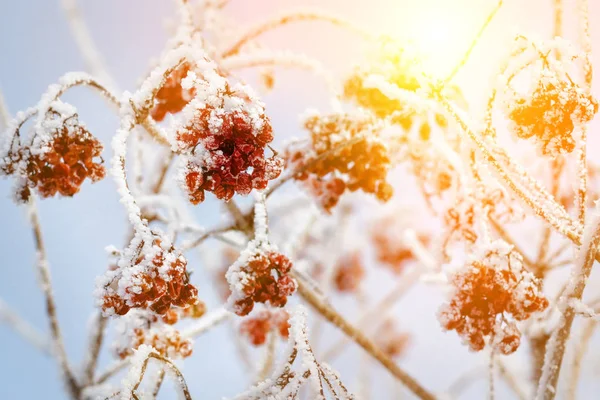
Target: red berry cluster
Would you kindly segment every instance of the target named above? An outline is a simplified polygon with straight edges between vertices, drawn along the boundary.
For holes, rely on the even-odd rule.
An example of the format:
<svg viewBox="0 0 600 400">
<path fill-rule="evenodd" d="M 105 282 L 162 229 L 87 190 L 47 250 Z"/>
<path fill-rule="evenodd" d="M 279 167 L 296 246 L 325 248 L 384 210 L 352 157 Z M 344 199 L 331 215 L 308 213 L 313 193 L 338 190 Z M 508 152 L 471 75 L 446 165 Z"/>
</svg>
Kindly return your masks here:
<svg viewBox="0 0 600 400">
<path fill-rule="evenodd" d="M 148 309 L 157 314 L 163 316 L 168 320 L 173 320 L 173 314 L 166 316 L 172 307 L 186 308 L 198 306 L 198 291 L 189 281 L 189 275 L 186 269 L 187 260 L 170 245 L 164 245 L 160 237 L 155 236 L 150 243 L 135 237 L 126 253 L 133 252 L 131 256 L 123 257 L 116 269 L 108 272 L 100 282 L 101 286 L 100 292 L 103 311 L 107 314 L 125 315 L 131 308 Z"/>
<path fill-rule="evenodd" d="M 496 241 L 483 251 L 482 257 L 469 263 L 465 268 L 452 276 L 451 281 L 455 291 L 449 303 L 443 305 L 439 313 L 440 322 L 446 330 L 455 330 L 470 347 L 474 351 L 481 351 L 485 345 L 485 338 L 489 337 L 494 348 L 503 354 L 512 354 L 520 345 L 520 333 L 514 320 L 521 321 L 529 318 L 533 313 L 545 310 L 549 303 L 540 290 L 540 284 L 532 274 L 524 269 L 521 255 L 505 242 Z"/>
<path fill-rule="evenodd" d="M 287 339 L 289 335 L 289 314 L 284 310 L 275 311 L 267 310 L 262 310 L 256 315 L 246 318 L 240 325 L 240 332 L 247 337 L 254 346 L 258 346 L 263 345 L 266 341 L 267 335 L 271 332 L 277 332 L 281 338 Z"/>
<path fill-rule="evenodd" d="M 51 110 L 46 115 L 44 125 L 52 127 L 50 132 L 45 132 L 49 137 L 41 141 L 41 148 L 34 152 L 32 148 L 23 147 L 12 153 L 2 162 L 2 171 L 6 174 L 15 174 L 23 178 L 24 182 L 17 190 L 17 199 L 24 202 L 28 200 L 31 194 L 31 189 L 36 189 L 39 195 L 43 198 L 51 197 L 57 194 L 70 197 L 78 193 L 83 182 L 87 178 L 94 182 L 101 180 L 106 174 L 100 157 L 103 146 L 84 126 L 79 123 L 77 114 L 73 114 L 66 117 L 55 111 Z"/>
<path fill-rule="evenodd" d="M 206 191 L 213 192 L 218 199 L 230 200 L 235 193 L 246 195 L 254 189 L 265 189 L 269 181 L 279 176 L 283 167 L 283 161 L 274 155 L 268 159 L 265 155 L 265 148 L 273 139 L 272 129 L 269 119 L 263 114 L 253 116 L 247 109 L 243 108 L 228 111 L 206 105 L 196 109 L 190 122 L 177 133 L 177 140 L 182 150 L 190 153 L 184 172 L 183 185 L 188 194 L 189 201 L 196 205 L 204 200 Z"/>
<path fill-rule="evenodd" d="M 541 77 L 531 95 L 526 97 L 519 97 L 508 105 L 508 116 L 513 123 L 511 128 L 519 138 L 526 139 L 535 137 L 541 149 L 542 154 L 553 155 L 572 152 L 575 147 L 575 139 L 573 135 L 575 125 L 589 122 L 598 111 L 598 103 L 593 97 L 569 79 L 563 79 L 549 72 Z"/>
<path fill-rule="evenodd" d="M 190 64 L 185 62 L 170 73 L 162 87 L 158 91 L 154 99 L 155 103 L 150 113 L 151 117 L 156 121 L 162 121 L 165 117 L 167 113 L 175 114 L 181 111 L 191 100 L 194 96 L 195 91 L 193 88 L 187 89 L 182 88 L 181 82 L 187 75 L 191 68 Z"/>
<path fill-rule="evenodd" d="M 338 263 L 335 269 L 333 280 L 334 282 L 334 287 L 340 292 L 356 292 L 365 275 L 365 271 L 360 252 L 353 252 L 353 253 L 342 258 Z"/>
<path fill-rule="evenodd" d="M 296 282 L 289 275 L 292 265 L 291 261 L 282 254 L 274 251 L 264 253 L 260 252 L 251 256 L 241 265 L 234 264 L 228 272 L 227 278 L 232 290 L 231 300 L 233 305 L 233 309 L 236 314 L 242 316 L 248 315 L 254 307 L 254 303 L 269 303 L 274 307 L 284 307 L 288 298 L 296 289 Z"/>
<path fill-rule="evenodd" d="M 360 189 L 366 193 L 373 193 L 380 201 L 386 201 L 391 198 L 393 191 L 392 187 L 386 181 L 387 173 L 390 167 L 390 160 L 387 147 L 380 141 L 372 131 L 374 122 L 369 118 L 355 118 L 347 114 L 335 114 L 328 116 L 312 116 L 305 121 L 305 127 L 310 131 L 311 139 L 310 150 L 303 148 L 291 149 L 288 153 L 288 162 L 299 172 L 295 175 L 295 179 L 307 182 L 308 186 L 315 196 L 321 201 L 321 205 L 326 211 L 330 211 L 337 203 L 340 197 L 346 190 L 355 191 Z M 363 139 L 359 136 L 364 134 Z"/>
</svg>

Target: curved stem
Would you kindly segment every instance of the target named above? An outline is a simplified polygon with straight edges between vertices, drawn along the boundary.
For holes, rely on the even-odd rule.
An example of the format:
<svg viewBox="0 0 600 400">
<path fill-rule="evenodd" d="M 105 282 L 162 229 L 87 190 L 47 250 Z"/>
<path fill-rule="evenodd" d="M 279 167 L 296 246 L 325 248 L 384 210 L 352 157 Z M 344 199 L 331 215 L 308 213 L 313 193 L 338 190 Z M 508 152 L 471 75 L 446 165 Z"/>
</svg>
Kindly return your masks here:
<svg viewBox="0 0 600 400">
<path fill-rule="evenodd" d="M 288 12 L 260 23 L 243 34 L 232 44 L 222 52 L 221 57 L 224 58 L 237 54 L 243 46 L 264 33 L 292 22 L 303 21 L 326 21 L 338 26 L 345 27 L 367 39 L 373 38 L 369 33 L 359 28 L 352 23 L 336 16 L 322 11 L 310 10 L 301 10 Z"/>
<path fill-rule="evenodd" d="M 36 206 L 32 199 L 28 204 L 28 213 L 34 236 L 35 245 L 37 252 L 37 269 L 39 276 L 40 283 L 46 302 L 46 311 L 49 321 L 54 353 L 59 365 L 64 380 L 70 395 L 74 399 L 78 399 L 81 392 L 81 388 L 71 369 L 66 352 L 61 330 L 58 320 L 54 296 L 42 233 Z"/>
</svg>

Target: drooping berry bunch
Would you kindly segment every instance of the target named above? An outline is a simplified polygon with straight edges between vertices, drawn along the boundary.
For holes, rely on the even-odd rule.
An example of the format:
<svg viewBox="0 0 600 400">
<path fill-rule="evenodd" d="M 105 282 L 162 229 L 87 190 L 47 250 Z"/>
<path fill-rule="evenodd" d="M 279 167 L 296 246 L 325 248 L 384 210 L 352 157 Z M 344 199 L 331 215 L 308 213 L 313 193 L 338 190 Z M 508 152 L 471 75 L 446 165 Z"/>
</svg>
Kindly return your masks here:
<svg viewBox="0 0 600 400">
<path fill-rule="evenodd" d="M 295 176 L 296 180 L 307 181 L 307 185 L 319 200 L 321 205 L 326 211 L 330 211 L 337 203 L 340 197 L 346 190 L 355 191 L 359 189 L 366 193 L 375 194 L 380 201 L 388 201 L 394 191 L 386 180 L 387 174 L 390 167 L 390 161 L 387 147 L 378 137 L 374 120 L 366 114 L 333 114 L 328 116 L 312 115 L 305 120 L 304 126 L 310 133 L 310 143 L 308 148 L 300 146 L 288 149 L 288 163 L 299 172 Z"/>
<path fill-rule="evenodd" d="M 521 255 L 505 242 L 496 240 L 483 248 L 478 257 L 472 259 L 464 268 L 452 275 L 451 280 L 454 291 L 449 303 L 444 304 L 439 311 L 439 319 L 444 329 L 456 331 L 473 352 L 483 350 L 488 337 L 494 349 L 505 355 L 513 353 L 519 347 L 521 334 L 515 322 L 527 319 L 534 313 L 545 310 L 549 303 L 541 291 L 539 281 L 524 268 Z"/>
<path fill-rule="evenodd" d="M 365 269 L 363 265 L 361 254 L 360 252 L 354 252 L 341 258 L 338 262 L 334 272 L 333 281 L 336 291 L 349 293 L 356 292 L 365 275 Z"/>
<path fill-rule="evenodd" d="M 232 290 L 229 300 L 232 310 L 238 315 L 243 316 L 251 313 L 255 303 L 268 303 L 274 307 L 284 307 L 288 298 L 296 289 L 296 283 L 289 274 L 292 264 L 288 258 L 282 254 L 275 251 L 259 251 L 251 252 L 248 248 L 229 269 L 226 276 Z"/>
<path fill-rule="evenodd" d="M 528 139 L 534 137 L 543 155 L 554 155 L 572 152 L 575 147 L 574 131 L 576 126 L 590 121 L 598 111 L 598 103 L 591 95 L 572 81 L 568 76 L 562 77 L 553 71 L 546 69 L 541 73 L 532 94 L 525 96 L 517 95 L 507 104 L 507 115 L 512 122 L 511 129 L 520 139 Z"/>
<path fill-rule="evenodd" d="M 170 325 L 164 323 L 154 314 L 146 310 L 132 310 L 129 314 L 118 319 L 115 329 L 117 333 L 117 340 L 113 346 L 113 350 L 119 358 L 124 359 L 132 355 L 141 345 L 148 345 L 152 347 L 162 356 L 174 359 L 181 358 L 187 358 L 192 354 L 193 348 L 193 341 L 189 338 L 183 336 L 177 329 Z"/>
<path fill-rule="evenodd" d="M 247 317 L 243 320 L 239 328 L 241 333 L 247 337 L 254 346 L 258 346 L 262 345 L 266 342 L 267 336 L 270 332 L 277 332 L 281 338 L 286 339 L 289 337 L 289 315 L 287 311 L 283 310 L 261 310 L 258 314 Z"/>
<path fill-rule="evenodd" d="M 197 307 L 199 302 L 197 289 L 189 282 L 189 274 L 186 269 L 187 261 L 182 254 L 177 251 L 166 238 L 159 234 L 153 233 L 145 237 L 138 232 L 119 260 L 118 265 L 99 278 L 97 283 L 98 289 L 97 293 L 103 312 L 107 315 L 125 315 L 131 308 L 144 309 L 150 310 L 158 315 L 165 316 L 172 307 L 184 308 Z M 167 319 L 173 319 L 172 313 Z"/>
<path fill-rule="evenodd" d="M 56 100 L 43 118 L 35 127 L 30 146 L 20 145 L 15 148 L 14 143 L 8 154 L 0 161 L 0 169 L 3 174 L 16 176 L 19 181 L 17 187 L 15 196 L 18 201 L 25 202 L 30 198 L 32 189 L 36 189 L 38 194 L 43 198 L 52 197 L 58 193 L 63 196 L 72 196 L 79 192 L 81 186 L 86 179 L 96 182 L 102 179 L 106 174 L 100 157 L 103 147 L 101 143 L 80 123 L 75 109 L 71 106 Z"/>
<path fill-rule="evenodd" d="M 208 70 L 200 80 L 194 73 L 189 73 L 182 83 L 184 89 L 196 91 L 196 97 L 185 107 L 183 112 L 186 122 L 177 129 L 176 139 L 178 148 L 184 155 L 181 183 L 191 203 L 198 204 L 204 200 L 206 191 L 214 193 L 217 198 L 227 201 L 236 193 L 247 196 L 253 189 L 265 189 L 269 181 L 279 176 L 283 167 L 283 161 L 275 155 L 268 157 L 264 154 L 266 147 L 273 139 L 272 129 L 269 118 L 265 115 L 264 106 L 253 94 L 247 86 L 231 83 L 216 71 Z"/>
<path fill-rule="evenodd" d="M 193 88 L 184 89 L 181 82 L 191 70 L 191 64 L 188 62 L 184 62 L 169 74 L 163 86 L 159 89 L 154 98 L 155 102 L 153 107 L 150 112 L 151 117 L 156 121 L 160 122 L 164 119 L 167 113 L 175 114 L 181 111 L 191 100 L 194 96 L 195 92 Z"/>
</svg>

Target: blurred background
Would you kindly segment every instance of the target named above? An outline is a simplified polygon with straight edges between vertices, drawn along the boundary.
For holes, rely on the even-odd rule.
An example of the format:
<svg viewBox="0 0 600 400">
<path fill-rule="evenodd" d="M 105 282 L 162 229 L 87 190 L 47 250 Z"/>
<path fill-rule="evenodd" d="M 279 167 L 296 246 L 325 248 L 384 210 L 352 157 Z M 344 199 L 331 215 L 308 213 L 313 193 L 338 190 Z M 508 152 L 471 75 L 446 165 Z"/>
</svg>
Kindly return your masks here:
<svg viewBox="0 0 600 400">
<path fill-rule="evenodd" d="M 105 271 L 108 260 L 104 247 L 111 244 L 121 248 L 127 228 L 123 207 L 119 204 L 113 181 L 110 177 L 94 185 L 86 183 L 77 197 L 38 201 L 55 291 L 59 318 L 70 359 L 79 364 L 85 353 L 88 319 L 94 309 L 94 278 Z M 225 10 L 235 22 L 231 29 L 243 29 L 288 8 L 315 7 L 334 12 L 375 33 L 384 32 L 412 37 L 430 57 L 431 68 L 442 73 L 449 70 L 464 52 L 496 0 L 231 0 Z M 43 92 L 65 72 L 85 70 L 85 65 L 73 38 L 59 0 L 2 0 L 0 16 L 0 87 L 11 114 L 35 104 Z M 82 14 L 110 72 L 120 88 L 132 90 L 162 50 L 176 20 L 174 2 L 161 0 L 80 0 Z M 444 298 L 437 288 L 419 284 L 395 306 L 404 329 L 413 334 L 412 345 L 400 364 L 432 391 L 442 391 L 464 373 L 488 362 L 481 354 L 470 353 L 455 334 L 442 332 L 434 314 Z M 0 183 L 0 298 L 41 332 L 48 333 L 44 302 L 33 266 L 35 259 L 32 235 L 23 208 L 11 202 L 12 181 L 3 179 Z M 480 118 L 499 62 L 505 56 L 516 32 L 548 37 L 552 34 L 552 0 L 507 0 L 456 80 L 469 102 L 474 119 Z M 66 399 L 54 361 L 36 350 L 4 324 L 0 323 L 0 399 Z M 180 364 L 196 399 L 216 399 L 237 394 L 251 382 L 238 361 L 228 328 L 222 326 L 196 340 L 194 355 Z M 344 76 L 365 56 L 366 46 L 361 37 L 323 22 L 297 22 L 263 35 L 261 42 L 268 48 L 294 50 L 318 59 L 336 75 Z M 325 111 L 330 107 L 324 82 L 310 72 L 276 67 L 275 88 L 263 97 L 274 126 L 276 146 L 292 136 L 303 136 L 297 115 L 310 107 Z M 64 99 L 77 106 L 82 121 L 105 145 L 105 161 L 110 156 L 109 142 L 119 122 L 111 109 L 95 94 L 83 88 L 73 90 Z M 594 356 L 600 349 L 597 336 L 590 347 L 589 367 L 583 374 L 579 399 L 597 399 L 600 388 L 600 358 Z M 197 271 L 193 278 L 210 310 L 218 306 L 217 295 L 203 277 L 200 254 L 190 254 L 190 267 Z M 349 383 L 355 380 L 358 364 L 365 361 L 358 349 L 352 346 L 333 365 Z M 399 398 L 386 371 L 372 363 L 376 399 Z M 199 223 L 210 226 L 219 221 L 219 205 L 208 195 L 209 200 L 191 210 Z M 463 392 L 463 399 L 485 399 L 487 385 L 485 373 Z M 576 40 L 574 1 L 565 1 L 565 36 Z M 600 2 L 590 1 L 593 38 L 600 44 L 600 31 L 593 23 L 600 15 Z M 506 361 L 524 378 L 529 370 L 516 356 Z M 242 75 L 251 85 L 260 82 L 255 70 Z M 375 296 L 386 291 L 381 279 L 373 279 Z M 511 399 L 512 394 L 499 383 L 498 399 Z M 339 307 L 352 319 L 352 302 L 340 302 Z M 103 351 L 100 370 L 109 362 L 109 351 Z M 173 392 L 163 387 L 160 398 L 174 398 Z M 600 66 L 600 53 L 594 53 L 593 62 Z M 599 92 L 596 79 L 593 92 Z M 399 195 L 409 197 L 410 191 Z"/>
</svg>

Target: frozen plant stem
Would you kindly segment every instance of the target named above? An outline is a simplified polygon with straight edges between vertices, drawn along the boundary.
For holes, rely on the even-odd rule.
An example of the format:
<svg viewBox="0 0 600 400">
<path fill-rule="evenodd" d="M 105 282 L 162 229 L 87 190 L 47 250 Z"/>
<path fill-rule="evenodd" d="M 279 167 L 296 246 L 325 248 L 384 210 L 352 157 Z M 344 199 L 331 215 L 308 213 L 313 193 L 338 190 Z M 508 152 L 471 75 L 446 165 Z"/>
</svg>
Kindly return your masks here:
<svg viewBox="0 0 600 400">
<path fill-rule="evenodd" d="M 585 243 L 580 250 L 579 258 L 573 268 L 571 279 L 565 291 L 559 300 L 558 307 L 562 314 L 561 320 L 550 338 L 546 347 L 546 352 L 544 360 L 544 364 L 537 391 L 536 400 L 551 400 L 555 398 L 556 394 L 556 388 L 566 347 L 570 334 L 572 325 L 576 314 L 573 304 L 574 301 L 580 301 L 596 257 L 597 248 L 600 243 L 600 223 L 596 220 L 596 225 L 593 229 L 592 239 Z"/>
<path fill-rule="evenodd" d="M 51 336 L 53 344 L 53 351 L 59 365 L 64 380 L 71 398 L 74 399 L 79 399 L 81 389 L 70 367 L 66 353 L 61 331 L 57 317 L 55 301 L 51 281 L 49 268 L 36 206 L 32 199 L 28 205 L 28 209 L 29 217 L 33 232 L 35 245 L 37 252 L 37 266 L 40 283 L 46 303 L 46 310 L 50 325 Z"/>
<path fill-rule="evenodd" d="M 434 395 L 424 388 L 413 378 L 396 364 L 393 360 L 377 347 L 367 336 L 344 319 L 339 313 L 326 303 L 305 284 L 302 278 L 292 268 L 291 275 L 297 280 L 298 286 L 298 292 L 303 299 L 308 303 L 327 320 L 344 332 L 347 336 L 351 338 L 369 354 L 374 358 L 409 390 L 418 398 L 424 400 L 435 400 Z"/>
</svg>

